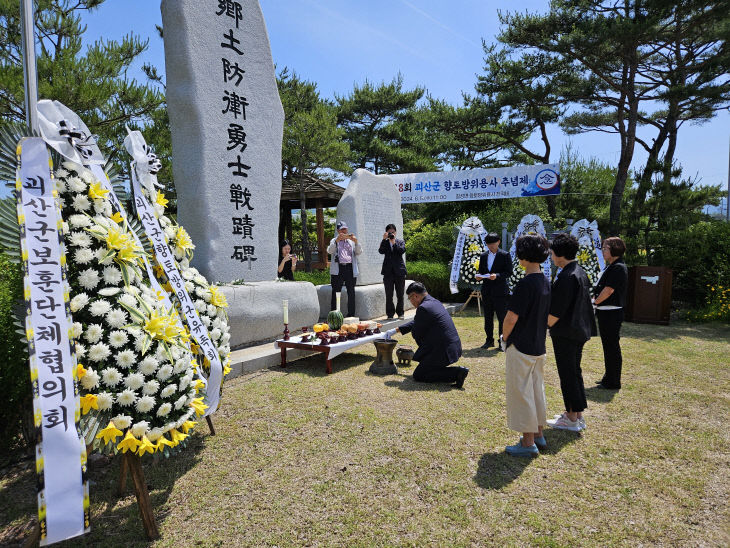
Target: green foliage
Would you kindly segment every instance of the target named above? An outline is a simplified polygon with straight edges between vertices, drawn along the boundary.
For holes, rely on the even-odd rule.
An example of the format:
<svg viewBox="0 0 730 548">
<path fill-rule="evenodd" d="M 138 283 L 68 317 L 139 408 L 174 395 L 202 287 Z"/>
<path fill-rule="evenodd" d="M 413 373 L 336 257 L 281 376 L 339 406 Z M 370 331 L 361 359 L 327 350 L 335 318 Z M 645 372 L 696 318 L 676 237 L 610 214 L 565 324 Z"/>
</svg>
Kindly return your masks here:
<svg viewBox="0 0 730 548">
<path fill-rule="evenodd" d="M 350 164 L 353 169 L 366 168 L 376 173 L 418 172 L 435 170 L 433 140 L 427 137 L 426 126 L 429 118 L 427 109 L 419 109 L 417 105 L 426 91 L 420 86 L 412 90 L 403 90 L 403 77 L 399 74 L 389 84 L 381 83 L 378 87 L 366 80 L 362 86 L 355 85 L 354 90 L 347 96 L 336 96 L 338 107 L 338 122 L 345 132 L 345 139 L 350 145 Z"/>
<path fill-rule="evenodd" d="M 730 223 L 718 221 L 696 223 L 684 230 L 651 233 L 649 240 L 650 252 L 648 256 L 650 265 L 665 266 L 673 269 L 673 299 L 687 302 L 691 307 L 700 307 L 709 302 L 713 287 L 730 287 L 730 230 Z"/>
<path fill-rule="evenodd" d="M 298 270 L 294 272 L 294 277 L 295 281 L 306 281 L 310 282 L 315 285 L 326 285 L 330 283 L 330 274 L 328 270 L 314 270 L 311 272 L 306 272 Z"/>
<path fill-rule="evenodd" d="M 428 223 L 421 219 L 418 219 L 404 223 L 404 239 L 406 243 L 406 255 L 410 269 L 410 265 L 414 261 L 426 261 L 446 264 L 450 262 L 453 256 L 457 230 L 463 219 L 456 223 L 452 221 L 447 221 L 443 223 Z"/>
<path fill-rule="evenodd" d="M 697 322 L 720 321 L 730 322 L 730 287 L 721 285 L 710 286 L 704 307 L 699 310 L 695 310 L 688 312 L 687 317 L 688 320 Z"/>
<path fill-rule="evenodd" d="M 16 331 L 13 309 L 19 307 L 22 312 L 23 284 L 22 266 L 11 261 L 0 251 L 0 342 L 0 365 L 0 383 L 3 387 L 4 396 L 0 401 L 0 415 L 3 419 L 0 423 L 0 442 L 4 446 L 21 433 L 23 416 L 32 406 L 30 374 L 27 358 L 27 347 L 21 336 Z"/>
<path fill-rule="evenodd" d="M 459 294 L 451 294 L 449 285 L 450 265 L 447 263 L 427 261 L 413 261 L 409 260 L 407 263 L 408 279 L 423 283 L 429 293 L 434 297 L 443 302 L 456 302 L 464 300 L 463 293 Z"/>
</svg>

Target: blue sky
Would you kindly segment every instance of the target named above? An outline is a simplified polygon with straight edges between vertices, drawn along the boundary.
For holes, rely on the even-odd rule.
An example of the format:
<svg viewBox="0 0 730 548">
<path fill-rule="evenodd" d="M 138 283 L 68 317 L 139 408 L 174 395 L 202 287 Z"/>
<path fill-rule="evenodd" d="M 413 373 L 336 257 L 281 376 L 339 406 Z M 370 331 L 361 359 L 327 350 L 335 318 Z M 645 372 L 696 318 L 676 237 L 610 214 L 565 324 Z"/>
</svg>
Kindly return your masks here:
<svg viewBox="0 0 730 548">
<path fill-rule="evenodd" d="M 499 30 L 498 11 L 545 11 L 548 0 L 457 0 L 451 3 L 438 0 L 260 0 L 268 30 L 274 61 L 279 68 L 287 66 L 304 78 L 316 82 L 323 97 L 348 94 L 355 83 L 389 81 L 400 72 L 407 87 L 424 86 L 432 96 L 459 104 L 462 92 L 471 92 L 483 62 L 482 39 L 492 43 Z M 117 39 L 130 31 L 150 39 L 150 46 L 143 59 L 162 70 L 164 66 L 163 45 L 155 30 L 155 24 L 161 25 L 159 2 L 152 0 L 108 0 L 100 9 L 84 17 L 84 22 L 88 25 L 87 40 L 102 38 Z M 724 113 L 702 126 L 684 126 L 680 133 L 677 158 L 684 167 L 684 175 L 699 175 L 703 183 L 727 185 L 730 136 L 730 114 Z M 618 162 L 619 146 L 618 137 L 595 134 L 565 137 L 556 126 L 550 133 L 555 161 L 568 140 L 583 157 L 594 156 L 612 165 Z M 644 158 L 641 148 L 637 145 L 634 166 L 641 166 Z M 137 67 L 131 76 L 143 78 Z"/>
</svg>

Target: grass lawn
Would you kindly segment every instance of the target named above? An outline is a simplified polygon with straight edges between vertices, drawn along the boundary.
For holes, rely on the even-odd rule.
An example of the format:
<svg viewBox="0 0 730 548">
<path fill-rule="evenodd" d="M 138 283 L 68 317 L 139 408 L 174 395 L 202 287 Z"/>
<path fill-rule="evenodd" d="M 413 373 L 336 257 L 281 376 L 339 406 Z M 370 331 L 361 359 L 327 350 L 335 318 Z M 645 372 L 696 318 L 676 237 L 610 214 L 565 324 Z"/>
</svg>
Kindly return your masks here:
<svg viewBox="0 0 730 548">
<path fill-rule="evenodd" d="M 582 434 L 547 430 L 548 450 L 532 461 L 505 456 L 503 447 L 516 441 L 517 435 L 506 428 L 504 396 L 504 355 L 477 349 L 483 341 L 482 319 L 474 315 L 455 319 L 465 348 L 462 364 L 472 369 L 463 389 L 413 383 L 408 369 L 395 376 L 379 377 L 366 373 L 376 354 L 372 347 L 334 359 L 334 374 L 326 376 L 321 355 L 297 362 L 285 370 L 266 370 L 227 382 L 221 410 L 214 417 L 217 435 L 211 437 L 203 422 L 185 453 L 158 465 L 145 457 L 145 472 L 162 537 L 152 546 L 567 546 L 730 546 L 730 434 L 730 326 L 677 323 L 670 327 L 624 324 L 624 388 L 617 393 L 592 388 L 603 372 L 600 339 L 591 339 L 584 352 L 584 376 L 588 391 L 587 430 Z M 146 546 L 134 495 L 113 496 L 120 466 L 116 460 L 91 468 L 92 531 L 85 539 L 59 545 Z M 22 535 L 35 510 L 31 460 L 0 471 L 0 545 Z M 546 375 L 549 414 L 562 412 L 562 402 L 552 349 L 549 345 Z"/>
</svg>

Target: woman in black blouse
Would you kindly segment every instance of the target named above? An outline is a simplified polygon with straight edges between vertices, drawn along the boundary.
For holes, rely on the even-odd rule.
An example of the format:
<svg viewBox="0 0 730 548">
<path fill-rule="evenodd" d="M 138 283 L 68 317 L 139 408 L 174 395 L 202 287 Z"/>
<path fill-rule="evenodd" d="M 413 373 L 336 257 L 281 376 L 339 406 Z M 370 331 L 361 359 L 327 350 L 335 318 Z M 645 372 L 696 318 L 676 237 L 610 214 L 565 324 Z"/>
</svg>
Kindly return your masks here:
<svg viewBox="0 0 730 548">
<path fill-rule="evenodd" d="M 576 238 L 567 234 L 558 234 L 551 243 L 551 248 L 553 263 L 562 269 L 552 284 L 550 311 L 548 321 L 565 408 L 565 413 L 547 422 L 551 427 L 578 432 L 586 427 L 583 414 L 587 404 L 581 366 L 583 346 L 596 331 L 591 294 L 591 285 L 585 272 L 575 260 L 580 245 Z"/>
<path fill-rule="evenodd" d="M 619 341 L 621 325 L 623 320 L 628 277 L 627 268 L 622 258 L 626 248 L 621 238 L 617 237 L 609 237 L 604 240 L 602 246 L 602 252 L 607 265 L 594 289 L 595 296 L 596 315 L 603 348 L 605 367 L 605 373 L 603 377 L 598 383 L 599 387 L 618 391 L 621 387 L 622 355 Z"/>
<path fill-rule="evenodd" d="M 284 280 L 294 281 L 293 271 L 296 267 L 297 259 L 296 255 L 291 254 L 291 246 L 288 241 L 284 240 L 280 247 L 279 263 L 277 271 L 277 278 L 286 279 Z"/>
</svg>

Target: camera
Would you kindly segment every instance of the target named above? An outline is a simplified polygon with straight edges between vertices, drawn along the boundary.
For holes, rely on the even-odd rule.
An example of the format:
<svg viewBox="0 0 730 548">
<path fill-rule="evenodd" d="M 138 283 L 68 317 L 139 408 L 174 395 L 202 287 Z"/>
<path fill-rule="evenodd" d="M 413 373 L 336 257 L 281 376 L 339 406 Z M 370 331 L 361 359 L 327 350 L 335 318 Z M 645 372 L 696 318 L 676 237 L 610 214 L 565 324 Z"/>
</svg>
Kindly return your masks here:
<svg viewBox="0 0 730 548">
<path fill-rule="evenodd" d="M 394 240 L 395 239 L 395 235 L 393 233 L 389 233 L 388 236 L 388 237 L 390 240 Z"/>
</svg>

